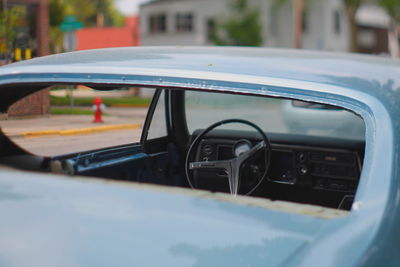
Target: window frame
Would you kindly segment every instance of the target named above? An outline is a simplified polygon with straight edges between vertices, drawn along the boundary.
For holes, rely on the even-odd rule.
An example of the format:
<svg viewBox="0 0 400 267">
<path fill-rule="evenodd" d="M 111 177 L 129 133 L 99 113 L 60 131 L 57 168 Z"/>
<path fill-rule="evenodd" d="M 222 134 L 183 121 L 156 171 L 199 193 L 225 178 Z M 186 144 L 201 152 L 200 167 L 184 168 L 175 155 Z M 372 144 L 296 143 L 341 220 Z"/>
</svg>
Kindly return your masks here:
<svg viewBox="0 0 400 267">
<path fill-rule="evenodd" d="M 190 12 L 185 13 L 181 12 L 182 13 L 176 13 L 175 16 L 175 31 L 179 33 L 189 33 L 194 31 L 194 17 L 193 13 L 188 13 Z"/>
<path fill-rule="evenodd" d="M 168 18 L 166 13 L 159 13 L 157 14 L 150 14 L 148 18 L 149 26 L 149 32 L 152 34 L 161 33 L 165 33 L 167 32 Z"/>
</svg>

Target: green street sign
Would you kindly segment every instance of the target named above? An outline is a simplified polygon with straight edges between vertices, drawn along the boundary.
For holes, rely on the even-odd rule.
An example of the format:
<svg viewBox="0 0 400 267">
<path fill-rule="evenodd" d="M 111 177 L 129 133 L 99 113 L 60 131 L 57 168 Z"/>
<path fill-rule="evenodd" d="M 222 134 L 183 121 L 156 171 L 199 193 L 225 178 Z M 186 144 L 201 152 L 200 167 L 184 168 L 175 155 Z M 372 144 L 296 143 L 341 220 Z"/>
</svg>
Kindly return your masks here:
<svg viewBox="0 0 400 267">
<path fill-rule="evenodd" d="M 75 16 L 66 16 L 63 22 L 60 26 L 60 29 L 64 32 L 75 31 L 83 27 L 82 23 L 79 22 Z"/>
</svg>

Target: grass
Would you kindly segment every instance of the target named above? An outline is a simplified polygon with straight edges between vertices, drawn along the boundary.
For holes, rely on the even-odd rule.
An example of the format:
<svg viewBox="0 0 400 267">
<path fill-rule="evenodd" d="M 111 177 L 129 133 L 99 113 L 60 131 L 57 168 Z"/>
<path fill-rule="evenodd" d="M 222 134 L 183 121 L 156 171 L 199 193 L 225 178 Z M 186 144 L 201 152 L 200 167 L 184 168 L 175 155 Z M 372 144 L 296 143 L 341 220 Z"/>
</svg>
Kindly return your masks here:
<svg viewBox="0 0 400 267">
<path fill-rule="evenodd" d="M 93 111 L 91 110 L 75 108 L 51 108 L 49 112 L 50 114 L 55 115 L 93 115 Z M 105 114 L 103 113 L 103 115 L 107 115 Z"/>
<path fill-rule="evenodd" d="M 149 105 L 152 99 L 148 98 L 133 97 L 115 98 L 108 98 L 104 97 L 106 98 L 102 98 L 103 103 L 108 106 L 115 105 L 115 104 L 120 105 Z M 50 101 L 51 105 L 64 106 L 69 106 L 70 104 L 70 100 L 68 96 L 63 97 L 55 96 L 50 96 Z M 74 97 L 74 105 L 79 106 L 92 106 L 94 98 L 89 97 L 87 98 L 78 97 Z"/>
</svg>

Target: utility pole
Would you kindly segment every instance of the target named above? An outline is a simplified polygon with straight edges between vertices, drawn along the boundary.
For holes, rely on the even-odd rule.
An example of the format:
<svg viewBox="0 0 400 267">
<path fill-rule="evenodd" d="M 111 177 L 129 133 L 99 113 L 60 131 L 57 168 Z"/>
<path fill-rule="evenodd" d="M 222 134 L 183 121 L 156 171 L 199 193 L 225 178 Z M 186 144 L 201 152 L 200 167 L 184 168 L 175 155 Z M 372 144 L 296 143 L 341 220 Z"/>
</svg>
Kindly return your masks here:
<svg viewBox="0 0 400 267">
<path fill-rule="evenodd" d="M 296 48 L 300 48 L 302 47 L 303 27 L 303 20 L 304 4 L 304 0 L 293 0 L 293 24 L 294 22 L 293 29 L 293 47 Z"/>
</svg>

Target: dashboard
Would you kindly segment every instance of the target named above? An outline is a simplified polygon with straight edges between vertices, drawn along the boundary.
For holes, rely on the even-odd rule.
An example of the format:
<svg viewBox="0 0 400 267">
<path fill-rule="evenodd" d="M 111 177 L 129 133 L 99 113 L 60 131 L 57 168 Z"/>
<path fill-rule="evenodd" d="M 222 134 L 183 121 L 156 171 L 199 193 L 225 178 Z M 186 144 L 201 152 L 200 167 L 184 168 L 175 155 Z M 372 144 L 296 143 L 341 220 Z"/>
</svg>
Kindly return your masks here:
<svg viewBox="0 0 400 267">
<path fill-rule="evenodd" d="M 362 167 L 365 145 L 364 141 L 302 135 L 267 133 L 270 143 L 270 153 L 265 153 L 264 148 L 244 161 L 240 169 L 238 193 L 263 198 L 315 205 L 339 209 L 350 210 L 357 190 Z M 46 164 L 51 171 L 79 175 L 130 181 L 187 187 L 182 170 L 178 152 L 170 146 L 166 151 L 146 151 L 138 144 L 131 144 L 112 148 L 50 158 Z M 194 149 L 190 162 L 197 161 L 221 161 L 231 159 L 247 151 L 260 142 L 261 138 L 257 132 L 221 129 L 206 134 Z M 228 175 L 224 169 L 208 168 L 192 171 L 192 177 L 195 188 L 209 190 L 217 192 L 230 192 Z M 201 130 L 197 130 L 191 135 L 192 140 L 199 135 Z"/>
<path fill-rule="evenodd" d="M 300 135 L 268 134 L 271 144 L 271 149 L 268 172 L 266 179 L 255 192 L 255 196 L 315 204 L 337 208 L 349 209 L 356 193 L 362 166 L 362 160 L 364 152 L 364 141 L 358 141 Z M 247 142 L 252 146 L 261 140 L 256 133 L 241 131 L 217 130 L 206 136 L 197 148 L 196 161 L 210 161 L 231 159 L 242 144 Z M 265 160 L 261 154 L 258 159 L 253 160 L 248 166 L 241 185 L 246 187 L 246 183 L 251 183 L 252 176 L 262 175 L 263 169 L 265 170 Z M 196 181 L 222 182 L 215 187 L 220 189 L 225 187 L 224 182 L 224 173 L 220 171 L 210 171 L 199 171 L 194 174 Z"/>
</svg>

